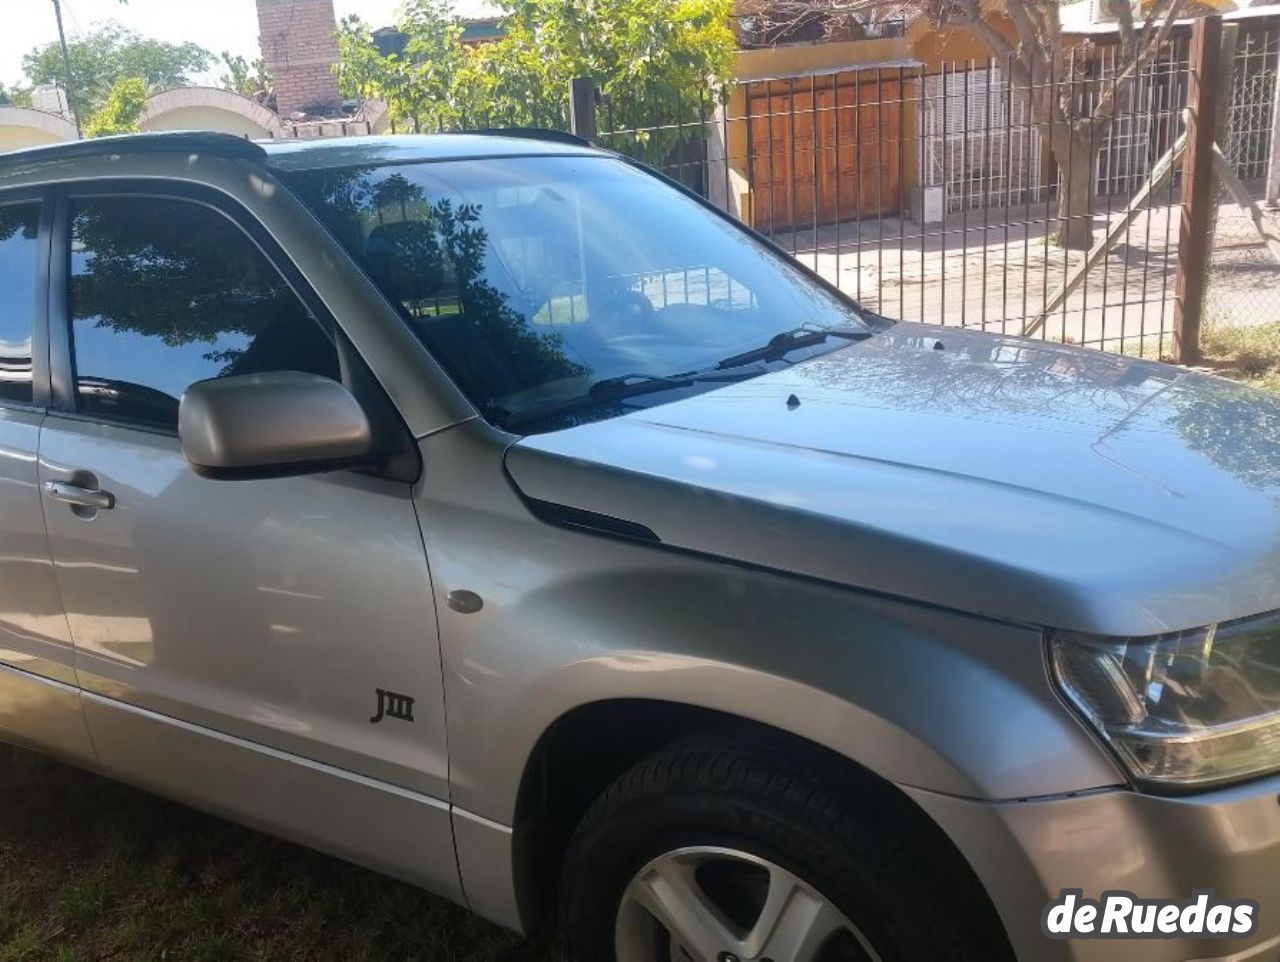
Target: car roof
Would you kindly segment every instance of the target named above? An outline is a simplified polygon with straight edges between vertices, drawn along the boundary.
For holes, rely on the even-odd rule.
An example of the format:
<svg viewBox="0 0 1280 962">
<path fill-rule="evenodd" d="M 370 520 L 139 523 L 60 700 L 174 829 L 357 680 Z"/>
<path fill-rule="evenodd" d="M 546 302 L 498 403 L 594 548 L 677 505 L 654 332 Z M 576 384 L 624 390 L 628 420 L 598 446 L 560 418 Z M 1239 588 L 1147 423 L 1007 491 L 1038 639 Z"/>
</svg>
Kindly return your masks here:
<svg viewBox="0 0 1280 962">
<path fill-rule="evenodd" d="M 67 159 L 86 159 L 134 154 L 169 153 L 208 155 L 253 161 L 280 171 L 447 160 L 550 155 L 604 155 L 584 140 L 563 132 L 528 129 L 517 129 L 508 131 L 352 137 L 310 140 L 281 140 L 257 142 L 222 133 L 188 131 L 135 134 L 61 143 L 0 153 L 0 168 L 14 164 L 30 165 Z"/>
<path fill-rule="evenodd" d="M 580 156 L 599 153 L 586 141 L 556 132 L 527 131 L 513 135 L 506 133 L 472 133 L 352 137 L 307 141 L 275 141 L 263 144 L 267 155 L 266 165 L 282 171 L 354 166 L 386 165 L 411 162 L 527 156 L 558 155 Z"/>
</svg>

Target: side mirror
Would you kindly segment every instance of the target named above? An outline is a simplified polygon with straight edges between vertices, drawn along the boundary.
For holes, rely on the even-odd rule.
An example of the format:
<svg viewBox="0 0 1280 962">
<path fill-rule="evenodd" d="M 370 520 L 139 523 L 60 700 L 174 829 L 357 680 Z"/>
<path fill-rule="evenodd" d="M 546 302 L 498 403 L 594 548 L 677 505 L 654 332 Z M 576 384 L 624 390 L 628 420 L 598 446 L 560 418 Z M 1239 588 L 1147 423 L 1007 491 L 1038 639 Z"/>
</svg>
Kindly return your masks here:
<svg viewBox="0 0 1280 962">
<path fill-rule="evenodd" d="M 247 479 L 301 475 L 368 464 L 374 452 L 370 422 L 354 396 L 340 383 L 315 375 L 296 372 L 275 372 L 200 381 L 191 385 L 181 398 L 179 409 L 179 435 L 185 457 L 199 475 L 219 479 Z"/>
</svg>

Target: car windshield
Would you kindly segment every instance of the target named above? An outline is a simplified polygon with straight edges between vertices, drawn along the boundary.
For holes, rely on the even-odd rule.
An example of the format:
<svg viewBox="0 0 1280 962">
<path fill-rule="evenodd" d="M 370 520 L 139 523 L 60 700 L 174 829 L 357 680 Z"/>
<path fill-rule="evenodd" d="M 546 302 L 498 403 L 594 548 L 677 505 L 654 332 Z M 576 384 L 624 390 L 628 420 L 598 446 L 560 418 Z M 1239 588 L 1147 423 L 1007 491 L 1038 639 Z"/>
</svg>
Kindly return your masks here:
<svg viewBox="0 0 1280 962">
<path fill-rule="evenodd" d="M 491 422 L 524 433 L 564 426 L 558 414 L 597 417 L 620 413 L 632 404 L 654 404 L 766 370 L 768 361 L 782 362 L 833 349 L 867 329 L 848 303 L 808 277 L 794 263 L 662 181 L 617 159 L 587 156 L 545 156 L 296 171 L 285 178 L 396 305 L 414 332 Z M 750 357 L 731 372 L 723 361 Z"/>
</svg>

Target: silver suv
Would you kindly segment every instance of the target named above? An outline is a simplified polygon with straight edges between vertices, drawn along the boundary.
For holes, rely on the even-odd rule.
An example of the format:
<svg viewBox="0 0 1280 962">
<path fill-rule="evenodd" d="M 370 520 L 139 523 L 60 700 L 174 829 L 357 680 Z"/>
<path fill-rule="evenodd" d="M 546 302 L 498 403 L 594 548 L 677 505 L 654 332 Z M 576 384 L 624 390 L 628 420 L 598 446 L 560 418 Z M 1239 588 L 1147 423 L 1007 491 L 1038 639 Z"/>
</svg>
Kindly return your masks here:
<svg viewBox="0 0 1280 962">
<path fill-rule="evenodd" d="M 623 159 L 566 138 L 462 135 L 259 145 L 220 135 L 169 134 L 52 147 L 0 157 L 0 733 L 10 740 L 412 881 L 517 930 L 557 917 L 579 962 L 1268 959 L 1280 944 L 1280 401 L 1200 373 L 1043 343 L 890 321 L 869 313 L 692 194 Z M 1048 906 L 1066 889 L 1186 901 L 1199 889 L 1258 904 L 1254 931 L 1222 938 L 1068 939 L 1043 928 Z"/>
</svg>

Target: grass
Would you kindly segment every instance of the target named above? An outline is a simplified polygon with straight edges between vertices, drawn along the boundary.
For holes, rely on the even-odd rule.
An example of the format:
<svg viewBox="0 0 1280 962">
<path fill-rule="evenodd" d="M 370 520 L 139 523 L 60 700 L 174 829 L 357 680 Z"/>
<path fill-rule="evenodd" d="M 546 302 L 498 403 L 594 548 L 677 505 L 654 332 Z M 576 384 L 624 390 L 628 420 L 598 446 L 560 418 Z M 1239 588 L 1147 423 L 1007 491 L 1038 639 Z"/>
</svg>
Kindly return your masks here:
<svg viewBox="0 0 1280 962">
<path fill-rule="evenodd" d="M 1171 335 L 1160 336 L 1156 335 L 1149 335 L 1144 337 L 1129 338 L 1118 344 L 1109 344 L 1106 349 L 1124 356 L 1159 361 L 1169 361 L 1173 355 L 1173 339 Z"/>
<path fill-rule="evenodd" d="M 1247 327 L 1207 326 L 1202 333 L 1201 346 L 1202 357 L 1196 366 L 1265 390 L 1280 393 L 1280 321 Z M 1156 360 L 1170 360 L 1174 353 L 1172 335 L 1131 340 L 1122 345 L 1119 354 Z"/>
<path fill-rule="evenodd" d="M 1217 373 L 1243 381 L 1257 387 L 1280 393 L 1280 321 L 1251 327 L 1210 327 L 1202 335 L 1203 364 Z"/>
<path fill-rule="evenodd" d="M 522 939 L 491 926 L 461 909 L 399 882 L 111 782 L 21 750 L 0 745 L 0 962 L 132 960 L 297 960 L 482 962 L 560 962 L 555 946 Z"/>
</svg>

